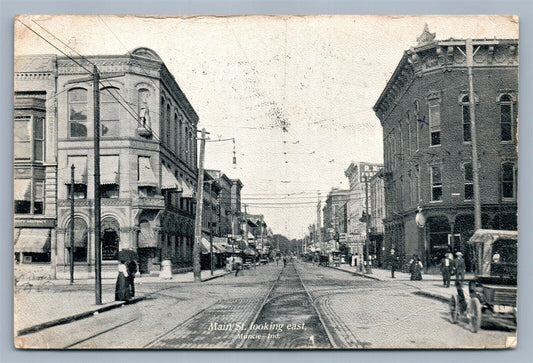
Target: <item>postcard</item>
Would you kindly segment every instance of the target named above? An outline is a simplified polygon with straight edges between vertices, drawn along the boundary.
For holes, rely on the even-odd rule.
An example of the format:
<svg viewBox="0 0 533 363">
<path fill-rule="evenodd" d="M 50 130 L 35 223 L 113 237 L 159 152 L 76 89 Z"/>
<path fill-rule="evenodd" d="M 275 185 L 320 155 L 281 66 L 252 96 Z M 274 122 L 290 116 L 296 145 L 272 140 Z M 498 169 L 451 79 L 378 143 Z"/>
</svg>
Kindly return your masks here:
<svg viewBox="0 0 533 363">
<path fill-rule="evenodd" d="M 519 19 L 514 15 L 408 16 L 333 15 L 221 16 L 19 15 L 14 20 L 14 217 L 14 347 L 21 349 L 460 349 L 515 348 L 517 344 L 518 171 Z"/>
</svg>

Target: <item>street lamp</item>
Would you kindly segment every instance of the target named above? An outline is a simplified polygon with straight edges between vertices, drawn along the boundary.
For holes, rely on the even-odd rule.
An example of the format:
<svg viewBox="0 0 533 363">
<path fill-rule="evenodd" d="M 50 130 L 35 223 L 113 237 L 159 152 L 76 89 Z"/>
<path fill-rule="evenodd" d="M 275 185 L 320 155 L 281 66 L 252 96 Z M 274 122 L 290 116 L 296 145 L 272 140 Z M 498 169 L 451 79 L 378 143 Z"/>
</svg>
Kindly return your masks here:
<svg viewBox="0 0 533 363">
<path fill-rule="evenodd" d="M 366 274 L 372 274 L 372 270 L 369 257 L 370 240 L 369 237 L 369 229 L 370 222 L 368 196 L 368 184 L 370 173 L 364 172 L 362 176 L 364 180 L 365 186 L 365 240 L 366 254 L 365 252 L 366 262 Z"/>
</svg>

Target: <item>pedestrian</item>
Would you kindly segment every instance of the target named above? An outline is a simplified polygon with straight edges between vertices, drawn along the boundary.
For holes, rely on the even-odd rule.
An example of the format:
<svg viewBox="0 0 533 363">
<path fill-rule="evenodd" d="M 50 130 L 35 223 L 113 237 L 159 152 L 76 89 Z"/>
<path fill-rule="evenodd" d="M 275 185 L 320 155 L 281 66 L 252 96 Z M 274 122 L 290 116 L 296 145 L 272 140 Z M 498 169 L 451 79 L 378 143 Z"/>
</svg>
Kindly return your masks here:
<svg viewBox="0 0 533 363">
<path fill-rule="evenodd" d="M 410 280 L 415 280 L 416 275 L 415 270 L 415 266 L 418 259 L 417 255 L 413 254 L 410 260 L 409 261 L 409 266 Z"/>
<path fill-rule="evenodd" d="M 283 258 L 284 268 L 286 266 L 287 262 L 287 258 L 285 255 Z"/>
<path fill-rule="evenodd" d="M 137 271 L 137 263 L 133 260 L 132 260 L 128 263 L 127 268 L 127 270 L 128 274 L 127 279 L 130 290 L 130 293 L 131 297 L 135 297 L 135 290 L 134 283 L 135 275 Z"/>
<path fill-rule="evenodd" d="M 449 254 L 446 254 L 444 258 L 442 259 L 441 264 L 441 270 L 443 281 L 444 287 L 449 288 L 450 284 L 452 268 L 453 261 L 450 258 Z"/>
<path fill-rule="evenodd" d="M 237 260 L 236 259 L 234 264 L 235 272 L 235 277 L 237 276 L 241 269 L 241 263 Z"/>
<path fill-rule="evenodd" d="M 417 255 L 413 255 L 413 257 L 410 262 L 411 280 L 416 281 L 418 281 L 422 280 L 422 274 L 421 272 L 423 267 L 422 263 L 420 259 Z"/>
<path fill-rule="evenodd" d="M 126 278 L 128 275 L 127 269 L 125 264 L 125 260 L 120 260 L 118 267 L 118 273 L 115 290 L 115 301 L 128 301 L 130 298 L 130 290 L 128 282 Z"/>
<path fill-rule="evenodd" d="M 465 262 L 463 258 L 463 254 L 460 252 L 456 252 L 456 259 L 454 260 L 453 267 L 455 273 L 456 279 L 456 281 L 459 281 L 462 285 L 464 282 L 464 274 L 465 276 L 466 267 Z"/>
<path fill-rule="evenodd" d="M 399 258 L 394 254 L 395 252 L 393 248 L 391 251 L 390 263 L 391 273 L 391 278 L 395 278 L 395 271 L 398 267 L 399 262 Z"/>
</svg>

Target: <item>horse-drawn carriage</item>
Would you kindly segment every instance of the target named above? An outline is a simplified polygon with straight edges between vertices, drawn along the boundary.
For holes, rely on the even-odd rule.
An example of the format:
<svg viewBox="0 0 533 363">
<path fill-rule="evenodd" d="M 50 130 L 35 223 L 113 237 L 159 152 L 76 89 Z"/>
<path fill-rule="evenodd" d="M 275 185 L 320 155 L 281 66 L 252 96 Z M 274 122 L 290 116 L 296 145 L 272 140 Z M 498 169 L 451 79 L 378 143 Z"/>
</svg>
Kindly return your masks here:
<svg viewBox="0 0 533 363">
<path fill-rule="evenodd" d="M 451 297 L 449 304 L 452 323 L 456 323 L 461 318 L 467 318 L 473 332 L 477 332 L 484 322 L 491 322 L 509 328 L 515 328 L 517 321 L 517 258 L 518 236 L 517 231 L 487 230 L 477 230 L 468 242 L 474 251 L 475 273 L 475 278 L 469 282 L 469 292 L 470 298 L 467 302 L 460 283 L 457 287 L 458 294 Z"/>
</svg>

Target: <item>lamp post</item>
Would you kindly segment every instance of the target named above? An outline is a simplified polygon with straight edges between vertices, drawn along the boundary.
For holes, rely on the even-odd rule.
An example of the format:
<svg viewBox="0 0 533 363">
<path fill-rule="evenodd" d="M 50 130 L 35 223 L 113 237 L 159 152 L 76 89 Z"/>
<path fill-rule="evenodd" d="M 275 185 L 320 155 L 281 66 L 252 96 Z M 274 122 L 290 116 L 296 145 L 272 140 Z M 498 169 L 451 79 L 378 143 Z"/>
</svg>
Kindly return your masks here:
<svg viewBox="0 0 533 363">
<path fill-rule="evenodd" d="M 363 176 L 365 185 L 365 243 L 366 251 L 365 255 L 366 261 L 366 274 L 372 274 L 372 270 L 369 257 L 369 250 L 370 246 L 369 231 L 370 220 L 369 215 L 368 190 L 368 185 L 369 173 L 365 172 Z"/>
</svg>

